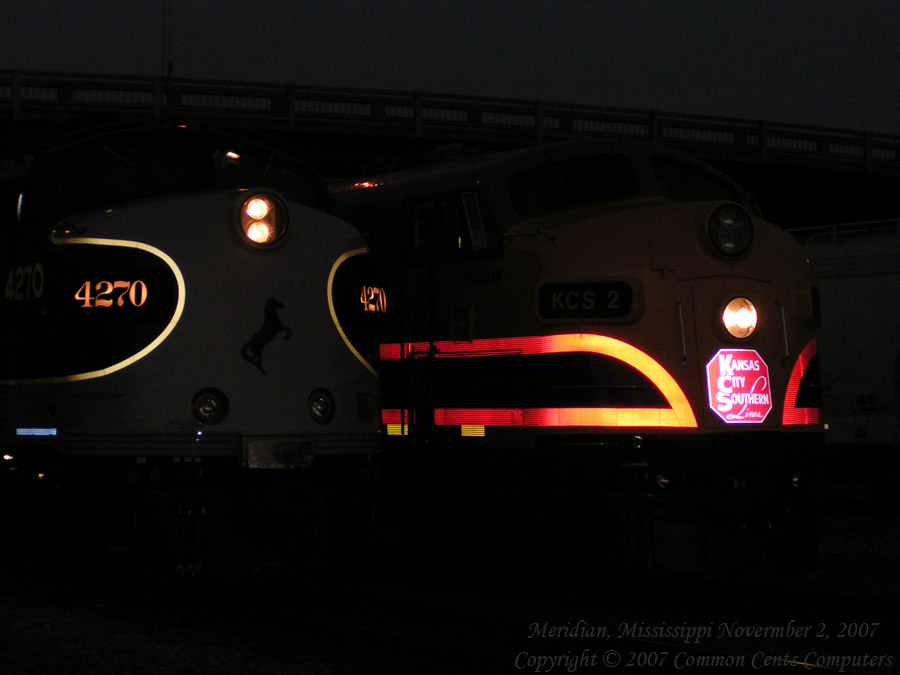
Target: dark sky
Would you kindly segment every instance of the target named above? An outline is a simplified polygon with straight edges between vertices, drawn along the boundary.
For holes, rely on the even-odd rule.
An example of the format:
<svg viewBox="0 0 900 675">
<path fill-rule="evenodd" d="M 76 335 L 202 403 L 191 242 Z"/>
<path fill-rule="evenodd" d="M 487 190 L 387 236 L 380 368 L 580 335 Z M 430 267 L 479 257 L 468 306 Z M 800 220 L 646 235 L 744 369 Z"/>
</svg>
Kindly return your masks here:
<svg viewBox="0 0 900 675">
<path fill-rule="evenodd" d="M 521 0 L 506 2 L 487 0 L 218 0 L 211 2 L 172 0 L 172 54 L 175 76 L 457 93 L 751 118 L 900 134 L 900 0 Z M 162 68 L 163 0 L 9 0 L 0 11 L 0 68 L 120 74 L 158 74 Z"/>
</svg>

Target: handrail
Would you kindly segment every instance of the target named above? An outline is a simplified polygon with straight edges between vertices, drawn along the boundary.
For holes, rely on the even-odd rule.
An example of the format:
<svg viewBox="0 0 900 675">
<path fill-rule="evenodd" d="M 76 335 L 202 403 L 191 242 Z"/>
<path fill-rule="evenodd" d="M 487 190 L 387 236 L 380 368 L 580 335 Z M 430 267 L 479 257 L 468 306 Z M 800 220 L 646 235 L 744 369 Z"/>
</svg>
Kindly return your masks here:
<svg viewBox="0 0 900 675">
<path fill-rule="evenodd" d="M 81 114 L 107 114 L 156 120 L 175 118 L 181 120 L 210 119 L 302 131 L 342 131 L 346 133 L 380 133 L 536 142 L 592 135 L 646 140 L 754 159 L 797 158 L 867 168 L 900 168 L 900 136 L 745 119 L 541 101 L 481 97 L 434 93 L 196 79 L 22 71 L 0 71 L 0 119 L 31 119 L 65 117 Z"/>
</svg>

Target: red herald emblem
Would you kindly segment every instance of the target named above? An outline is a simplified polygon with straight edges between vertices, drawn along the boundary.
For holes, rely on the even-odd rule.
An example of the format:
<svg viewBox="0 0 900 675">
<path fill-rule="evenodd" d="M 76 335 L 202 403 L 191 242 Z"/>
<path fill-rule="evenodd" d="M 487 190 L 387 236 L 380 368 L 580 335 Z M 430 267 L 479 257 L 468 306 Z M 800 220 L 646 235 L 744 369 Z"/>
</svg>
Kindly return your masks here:
<svg viewBox="0 0 900 675">
<path fill-rule="evenodd" d="M 708 381 L 709 403 L 711 409 L 727 423 L 763 423 L 772 408 L 771 390 L 767 365 L 755 350 L 743 349 L 720 349 L 706 366 Z"/>
</svg>

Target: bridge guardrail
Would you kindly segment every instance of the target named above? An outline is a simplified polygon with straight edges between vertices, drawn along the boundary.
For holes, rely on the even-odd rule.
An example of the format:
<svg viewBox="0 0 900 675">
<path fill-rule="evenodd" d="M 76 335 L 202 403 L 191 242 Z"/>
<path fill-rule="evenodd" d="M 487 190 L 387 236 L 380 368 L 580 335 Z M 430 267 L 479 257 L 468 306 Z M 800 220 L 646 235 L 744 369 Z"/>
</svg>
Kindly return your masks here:
<svg viewBox="0 0 900 675">
<path fill-rule="evenodd" d="M 765 159 L 775 156 L 831 163 L 900 170 L 900 136 L 754 120 L 549 102 L 429 93 L 135 76 L 115 76 L 2 70 L 0 74 L 0 118 L 14 119 L 41 118 L 87 114 L 108 114 L 149 119 L 212 119 L 304 131 L 341 130 L 347 133 L 384 133 L 449 137 L 473 140 L 484 138 L 531 142 L 595 135 L 658 141 L 705 151 Z"/>
</svg>

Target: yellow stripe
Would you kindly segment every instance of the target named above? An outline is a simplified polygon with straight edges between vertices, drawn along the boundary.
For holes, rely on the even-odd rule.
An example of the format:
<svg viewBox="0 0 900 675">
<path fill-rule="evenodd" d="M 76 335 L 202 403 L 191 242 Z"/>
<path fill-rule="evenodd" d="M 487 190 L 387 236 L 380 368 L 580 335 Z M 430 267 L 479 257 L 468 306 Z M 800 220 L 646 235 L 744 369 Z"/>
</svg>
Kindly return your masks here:
<svg viewBox="0 0 900 675">
<path fill-rule="evenodd" d="M 348 348 L 361 363 L 374 375 L 378 378 L 378 373 L 372 366 L 356 349 L 350 342 L 342 328 L 339 321 L 334 308 L 332 286 L 337 270 L 346 260 L 357 255 L 370 252 L 368 248 L 360 248 L 343 253 L 335 262 L 332 267 L 329 276 L 327 286 L 327 296 L 330 313 L 335 326 L 340 336 Z"/>
</svg>

